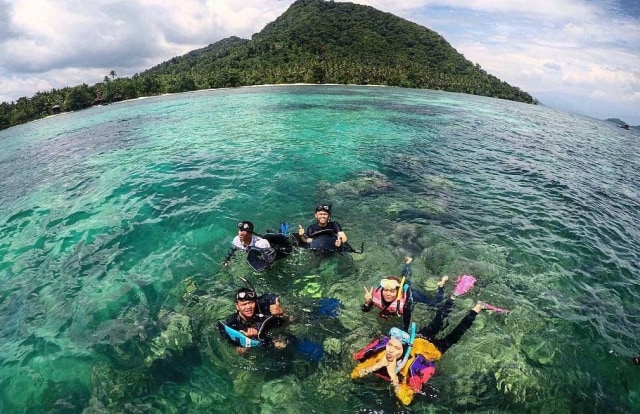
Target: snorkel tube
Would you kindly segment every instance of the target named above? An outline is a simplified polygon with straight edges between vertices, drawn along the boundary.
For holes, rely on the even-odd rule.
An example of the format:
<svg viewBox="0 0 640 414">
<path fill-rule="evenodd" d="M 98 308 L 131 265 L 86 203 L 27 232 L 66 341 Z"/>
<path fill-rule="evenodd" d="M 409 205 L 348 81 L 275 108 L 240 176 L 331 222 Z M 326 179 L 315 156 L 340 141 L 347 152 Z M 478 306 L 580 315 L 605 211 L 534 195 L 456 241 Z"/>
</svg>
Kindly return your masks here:
<svg viewBox="0 0 640 414">
<path fill-rule="evenodd" d="M 241 280 L 247 284 L 247 286 L 257 294 L 255 287 L 245 278 L 244 277 L 240 277 Z"/>
<path fill-rule="evenodd" d="M 396 300 L 397 302 L 396 307 L 398 315 L 400 314 L 400 306 L 401 300 L 404 290 L 404 285 L 411 273 L 409 265 L 412 261 L 412 258 L 406 257 L 401 273 L 402 278 L 401 279 Z"/>
<path fill-rule="evenodd" d="M 410 334 L 408 346 L 407 350 L 401 362 L 397 365 L 396 369 L 396 373 L 399 373 L 400 371 L 405 365 L 410 356 L 415 338 L 416 334 L 416 328 L 417 330 L 416 323 L 412 321 L 410 328 Z"/>
<path fill-rule="evenodd" d="M 396 300 L 396 312 L 399 316 L 401 312 L 401 311 L 400 307 L 402 295 L 403 295 L 404 289 L 403 288 L 405 283 L 406 277 L 402 275 L 402 278 L 400 282 L 400 286 L 398 288 L 398 292 Z"/>
</svg>

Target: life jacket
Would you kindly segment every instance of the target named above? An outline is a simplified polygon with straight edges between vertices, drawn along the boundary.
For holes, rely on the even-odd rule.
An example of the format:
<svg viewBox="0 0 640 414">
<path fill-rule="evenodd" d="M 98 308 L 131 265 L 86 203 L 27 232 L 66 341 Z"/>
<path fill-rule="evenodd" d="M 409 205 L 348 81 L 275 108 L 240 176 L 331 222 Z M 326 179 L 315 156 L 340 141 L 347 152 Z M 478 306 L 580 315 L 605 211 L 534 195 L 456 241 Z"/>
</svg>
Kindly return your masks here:
<svg viewBox="0 0 640 414">
<path fill-rule="evenodd" d="M 422 387 L 435 373 L 435 366 L 433 361 L 440 359 L 441 353 L 432 343 L 423 338 L 415 338 L 411 347 L 407 349 L 408 355 L 404 355 L 406 362 L 398 373 L 400 382 L 395 391 L 396 396 L 405 406 L 411 403 L 415 394 L 421 391 Z M 360 370 L 368 368 L 376 364 L 380 359 L 385 357 L 385 348 L 390 338 L 386 336 L 376 339 L 354 354 L 354 359 L 360 362 L 353 370 L 351 374 L 351 379 L 360 378 Z M 391 381 L 385 369 L 380 369 L 374 374 L 387 381 Z"/>
<path fill-rule="evenodd" d="M 402 291 L 402 294 L 399 299 L 394 299 L 388 306 L 384 303 L 382 295 L 383 286 L 379 285 L 372 293 L 372 301 L 375 306 L 380 309 L 386 312 L 391 314 L 396 313 L 397 315 L 401 315 L 405 308 L 406 303 L 411 300 L 411 297 L 409 289 L 410 285 L 408 283 L 404 283 L 401 287 Z"/>
<path fill-rule="evenodd" d="M 338 250 L 335 245 L 337 237 L 339 226 L 336 226 L 335 222 L 329 221 L 325 227 L 320 227 L 315 224 L 315 232 L 307 235 L 312 240 L 309 246 L 310 249 L 320 253 L 332 253 Z"/>
</svg>

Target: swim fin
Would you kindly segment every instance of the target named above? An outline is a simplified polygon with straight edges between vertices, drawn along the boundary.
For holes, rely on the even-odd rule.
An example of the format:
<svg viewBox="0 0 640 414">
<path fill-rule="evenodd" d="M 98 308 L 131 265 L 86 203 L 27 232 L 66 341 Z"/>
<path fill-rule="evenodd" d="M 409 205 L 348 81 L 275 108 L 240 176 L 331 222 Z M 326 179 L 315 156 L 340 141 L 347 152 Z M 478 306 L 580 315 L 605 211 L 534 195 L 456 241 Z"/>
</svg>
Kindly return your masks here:
<svg viewBox="0 0 640 414">
<path fill-rule="evenodd" d="M 474 285 L 476 281 L 475 277 L 471 275 L 463 275 L 458 277 L 456 287 L 454 292 L 454 296 L 460 296 L 468 292 Z"/>
<path fill-rule="evenodd" d="M 497 313 L 509 314 L 507 313 L 511 312 L 507 309 L 500 308 L 498 307 L 485 302 L 483 302 L 483 309 L 493 311 Z"/>
</svg>

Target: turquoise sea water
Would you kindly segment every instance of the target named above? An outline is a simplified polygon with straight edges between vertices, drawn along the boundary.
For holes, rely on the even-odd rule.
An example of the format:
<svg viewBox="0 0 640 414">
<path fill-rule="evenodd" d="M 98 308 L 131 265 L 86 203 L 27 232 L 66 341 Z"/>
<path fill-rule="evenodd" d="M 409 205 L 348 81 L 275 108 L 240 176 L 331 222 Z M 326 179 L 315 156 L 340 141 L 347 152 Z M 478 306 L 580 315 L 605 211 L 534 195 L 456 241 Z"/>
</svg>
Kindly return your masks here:
<svg viewBox="0 0 640 414">
<path fill-rule="evenodd" d="M 375 87 L 289 86 L 208 91 L 138 100 L 61 115 L 0 132 L 0 413 L 223 413 L 243 411 L 249 413 L 354 413 L 361 410 L 427 412 L 640 412 L 640 368 L 630 362 L 640 351 L 640 136 L 607 123 L 541 107 L 479 97 L 438 92 Z M 395 323 L 360 312 L 365 286 L 374 286 L 384 275 L 398 274 L 404 255 L 414 256 L 413 285 L 431 293 L 439 276 L 450 274 L 449 293 L 456 275 L 470 272 L 478 277 L 478 288 L 458 300 L 450 320 L 453 326 L 478 299 L 513 310 L 507 317 L 482 311 L 470 331 L 437 362 L 437 373 L 410 407 L 398 406 L 386 383 L 374 378 L 350 381 L 351 354 Z M 280 222 L 309 225 L 317 202 L 333 202 L 333 218 L 341 223 L 356 248 L 364 241 L 365 253 L 322 259 L 298 251 L 266 273 L 254 274 L 239 256 L 227 269 L 220 266 L 239 220 L 252 219 L 258 230 L 277 229 Z M 287 312 L 297 316 L 286 332 L 325 348 L 319 362 L 292 347 L 282 353 L 253 350 L 241 357 L 220 339 L 214 324 L 233 310 L 232 291 L 243 285 L 240 276 L 250 279 L 260 292 L 277 292 Z M 319 298 L 338 298 L 344 307 L 336 318 L 316 316 Z M 417 304 L 413 317 L 421 326 L 432 318 L 434 311 Z"/>
</svg>

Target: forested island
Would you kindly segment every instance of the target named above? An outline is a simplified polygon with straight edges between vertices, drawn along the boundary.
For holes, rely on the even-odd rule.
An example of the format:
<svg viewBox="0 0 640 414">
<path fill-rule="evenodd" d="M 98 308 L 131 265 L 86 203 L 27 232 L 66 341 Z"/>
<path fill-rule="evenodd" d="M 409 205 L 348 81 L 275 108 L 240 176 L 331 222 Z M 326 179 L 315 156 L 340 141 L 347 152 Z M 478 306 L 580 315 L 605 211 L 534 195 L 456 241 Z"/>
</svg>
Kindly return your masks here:
<svg viewBox="0 0 640 414">
<path fill-rule="evenodd" d="M 604 120 L 606 121 L 618 125 L 619 127 L 627 130 L 632 129 L 636 130 L 640 130 L 640 126 L 631 126 L 627 123 L 623 121 L 618 118 L 608 118 Z"/>
<path fill-rule="evenodd" d="M 486 96 L 528 103 L 538 103 L 531 95 L 491 75 L 459 53 L 439 34 L 419 25 L 368 6 L 320 0 L 298 0 L 283 14 L 250 39 L 231 37 L 171 59 L 130 78 L 120 77 L 112 70 L 102 81 L 91 86 L 85 84 L 37 93 L 30 98 L 23 97 L 14 102 L 0 104 L 0 130 L 59 112 L 74 111 L 95 105 L 142 97 L 214 88 L 234 87 L 265 84 L 288 84 L 295 83 L 380 85 L 441 90 Z"/>
</svg>

